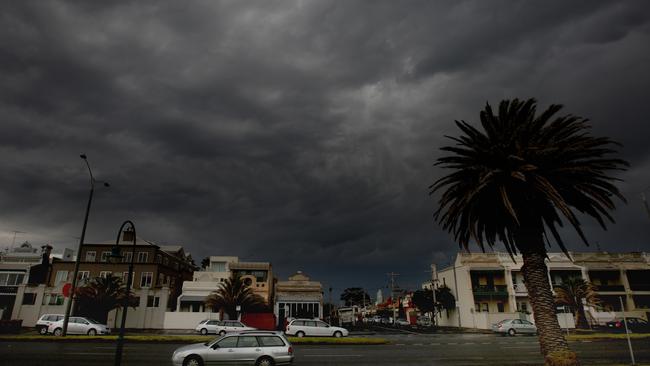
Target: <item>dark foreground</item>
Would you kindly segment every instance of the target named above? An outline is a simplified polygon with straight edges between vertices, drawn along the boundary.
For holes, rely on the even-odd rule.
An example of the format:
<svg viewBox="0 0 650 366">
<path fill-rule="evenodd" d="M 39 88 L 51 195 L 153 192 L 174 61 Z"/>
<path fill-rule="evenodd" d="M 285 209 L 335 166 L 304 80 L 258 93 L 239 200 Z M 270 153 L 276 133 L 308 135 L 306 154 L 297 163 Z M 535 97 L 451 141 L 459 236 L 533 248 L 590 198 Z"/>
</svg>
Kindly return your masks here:
<svg viewBox="0 0 650 366">
<path fill-rule="evenodd" d="M 370 365 L 541 365 L 541 361 L 536 337 L 519 336 L 513 338 L 482 334 L 445 334 L 425 335 L 381 335 L 391 340 L 392 344 L 379 346 L 295 346 L 295 365 L 352 365 L 357 366 Z M 113 365 L 114 345 L 109 343 L 60 343 L 38 342 L 1 342 L 0 347 L 0 366 L 17 366 L 44 365 L 52 366 L 67 365 Z M 626 341 L 609 341 L 575 342 L 570 345 L 577 351 L 584 365 L 617 365 L 630 364 Z M 126 344 L 123 365 L 151 365 L 162 366 L 171 365 L 170 357 L 174 349 L 181 346 L 173 344 Z M 637 364 L 650 364 L 650 339 L 633 340 Z"/>
</svg>

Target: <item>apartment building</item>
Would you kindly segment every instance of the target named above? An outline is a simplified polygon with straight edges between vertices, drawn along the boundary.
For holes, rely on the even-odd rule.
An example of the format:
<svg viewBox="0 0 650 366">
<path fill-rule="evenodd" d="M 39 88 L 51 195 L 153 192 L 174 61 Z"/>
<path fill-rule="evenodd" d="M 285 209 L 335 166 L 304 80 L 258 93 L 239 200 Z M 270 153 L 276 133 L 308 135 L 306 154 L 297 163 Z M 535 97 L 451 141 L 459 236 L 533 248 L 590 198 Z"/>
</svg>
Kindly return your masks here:
<svg viewBox="0 0 650 366">
<path fill-rule="evenodd" d="M 298 271 L 289 277 L 287 281 L 278 281 L 275 285 L 275 298 L 274 313 L 279 324 L 284 325 L 285 320 L 289 318 L 306 318 L 323 319 L 323 295 L 322 284 L 317 281 L 313 281 L 303 271 Z"/>
<path fill-rule="evenodd" d="M 459 253 L 453 264 L 437 272 L 437 286 L 448 286 L 458 302 L 456 308 L 438 315 L 438 324 L 442 325 L 486 329 L 492 324 L 504 319 L 515 318 L 527 318 L 534 321 L 534 317 L 521 271 L 523 260 L 520 255 L 512 258 L 506 253 Z M 598 297 L 604 304 L 598 309 L 587 307 L 586 310 L 591 322 L 602 323 L 620 315 L 621 307 L 619 298 L 623 298 L 623 308 L 628 314 L 648 319 L 650 315 L 650 255 L 636 252 L 631 253 L 581 252 L 571 253 L 572 261 L 562 253 L 549 253 L 547 263 L 549 274 L 549 282 L 552 288 L 572 277 L 579 277 L 591 282 L 596 286 Z M 562 327 L 574 327 L 572 315 L 559 311 L 558 319 Z"/>
<path fill-rule="evenodd" d="M 126 327 L 131 328 L 162 328 L 165 312 L 176 308 L 176 298 L 181 294 L 183 282 L 192 278 L 194 267 L 190 256 L 186 254 L 181 246 L 163 246 L 138 238 L 134 258 L 132 242 L 119 242 L 121 259 L 110 258 L 114 242 L 84 244 L 79 255 L 81 260 L 78 275 L 78 286 L 82 286 L 93 278 L 111 276 L 119 277 L 126 281 L 128 274 L 129 263 L 134 259 L 134 268 L 131 287 L 139 302 L 137 307 L 128 312 Z M 73 260 L 54 259 L 51 264 L 47 280 L 41 285 L 26 284 L 19 287 L 11 319 L 23 319 L 23 326 L 33 326 L 40 315 L 46 313 L 62 314 L 65 310 L 65 305 L 69 298 L 65 297 L 63 288 L 72 282 L 75 264 Z M 117 320 L 119 311 L 113 311 L 108 315 L 109 325 Z"/>
</svg>

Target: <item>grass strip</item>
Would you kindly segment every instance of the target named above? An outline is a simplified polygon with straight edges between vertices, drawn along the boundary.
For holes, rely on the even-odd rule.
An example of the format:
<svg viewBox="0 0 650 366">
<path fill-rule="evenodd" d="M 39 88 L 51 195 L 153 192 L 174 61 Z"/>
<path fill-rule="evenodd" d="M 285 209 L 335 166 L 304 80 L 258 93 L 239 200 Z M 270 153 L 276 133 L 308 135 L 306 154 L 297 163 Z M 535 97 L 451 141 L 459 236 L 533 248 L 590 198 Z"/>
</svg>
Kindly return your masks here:
<svg viewBox="0 0 650 366">
<path fill-rule="evenodd" d="M 0 341 L 15 342 L 113 342 L 117 341 L 117 335 L 95 336 L 71 335 L 64 337 L 60 337 L 49 335 L 0 335 Z M 323 337 L 289 337 L 290 342 L 295 345 L 305 344 L 314 345 L 378 345 L 390 343 L 386 339 L 380 338 L 352 337 L 335 338 Z M 184 335 L 125 335 L 125 342 L 138 343 L 203 343 L 213 340 L 216 336 Z"/>
<path fill-rule="evenodd" d="M 588 340 L 622 340 L 626 339 L 626 333 L 594 333 L 592 334 L 573 334 L 566 336 L 567 340 L 571 341 Z M 630 336 L 631 339 L 643 339 L 650 338 L 650 333 L 631 333 Z"/>
</svg>

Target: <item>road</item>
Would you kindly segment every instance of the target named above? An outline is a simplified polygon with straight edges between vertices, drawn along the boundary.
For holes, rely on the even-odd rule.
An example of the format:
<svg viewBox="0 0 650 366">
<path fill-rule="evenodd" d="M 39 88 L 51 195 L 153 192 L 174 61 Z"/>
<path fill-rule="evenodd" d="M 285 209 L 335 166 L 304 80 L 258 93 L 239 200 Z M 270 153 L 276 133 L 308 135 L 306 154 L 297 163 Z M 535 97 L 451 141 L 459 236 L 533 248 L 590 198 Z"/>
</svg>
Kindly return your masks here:
<svg viewBox="0 0 650 366">
<path fill-rule="evenodd" d="M 440 334 L 424 335 L 410 334 L 390 335 L 381 336 L 390 339 L 391 344 L 378 346 L 295 346 L 295 365 L 302 366 L 329 365 L 347 365 L 351 366 L 376 365 L 469 365 L 542 365 L 536 338 L 528 336 L 502 337 L 486 334 Z M 100 366 L 113 364 L 114 345 L 109 343 L 2 342 L 0 346 L 0 365 L 17 366 L 46 365 L 50 366 L 65 365 L 95 365 Z M 578 353 L 583 365 L 597 365 L 630 364 L 626 341 L 608 341 L 580 342 L 571 343 L 572 348 Z M 171 365 L 170 358 L 173 350 L 182 345 L 176 344 L 140 344 L 126 344 L 123 365 L 129 366 L 144 365 L 153 365 L 160 366 Z M 637 363 L 650 364 L 650 340 L 633 340 Z"/>
</svg>

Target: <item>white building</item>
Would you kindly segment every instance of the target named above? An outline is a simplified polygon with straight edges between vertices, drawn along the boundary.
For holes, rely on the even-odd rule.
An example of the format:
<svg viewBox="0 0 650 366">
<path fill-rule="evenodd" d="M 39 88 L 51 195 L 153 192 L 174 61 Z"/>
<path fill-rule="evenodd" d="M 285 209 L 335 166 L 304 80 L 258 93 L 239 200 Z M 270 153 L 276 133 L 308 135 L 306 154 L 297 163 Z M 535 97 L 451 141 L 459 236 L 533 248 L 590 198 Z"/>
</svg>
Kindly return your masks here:
<svg viewBox="0 0 650 366">
<path fill-rule="evenodd" d="M 514 262 L 507 253 L 459 253 L 453 265 L 437 272 L 437 286 L 448 286 L 456 299 L 456 309 L 441 312 L 437 318 L 437 325 L 488 329 L 492 324 L 504 319 L 515 318 L 528 318 L 534 321 L 534 317 L 521 271 L 523 260 L 520 256 L 516 256 Z M 589 320 L 593 323 L 602 323 L 620 315 L 621 310 L 619 297 L 623 298 L 625 310 L 627 314 L 648 319 L 650 314 L 650 257 L 645 253 L 571 253 L 573 262 L 561 253 L 549 253 L 547 263 L 551 287 L 559 285 L 566 279 L 572 277 L 581 277 L 597 286 L 597 294 L 603 305 L 601 309 L 586 308 Z M 558 318 L 562 327 L 574 327 L 572 314 L 559 313 Z"/>
<path fill-rule="evenodd" d="M 192 281 L 184 281 L 182 288 L 182 293 L 177 300 L 178 303 L 177 308 L 179 312 L 203 312 L 210 311 L 204 307 L 205 300 L 210 294 L 218 289 L 220 284 L 231 276 L 230 263 L 235 263 L 239 261 L 237 256 L 210 256 L 210 263 L 208 267 L 200 271 L 194 272 Z"/>
</svg>

